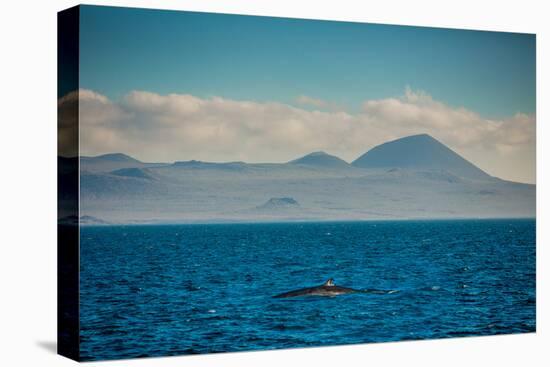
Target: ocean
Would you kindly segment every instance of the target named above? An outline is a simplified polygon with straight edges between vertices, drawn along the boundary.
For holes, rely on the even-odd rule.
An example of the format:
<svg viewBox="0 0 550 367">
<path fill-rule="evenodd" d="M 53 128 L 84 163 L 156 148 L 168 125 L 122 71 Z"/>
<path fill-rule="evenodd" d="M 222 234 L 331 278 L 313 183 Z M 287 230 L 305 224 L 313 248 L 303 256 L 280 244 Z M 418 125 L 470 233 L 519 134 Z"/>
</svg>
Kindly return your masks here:
<svg viewBox="0 0 550 367">
<path fill-rule="evenodd" d="M 82 226 L 80 234 L 80 351 L 82 360 L 90 360 L 273 349 L 532 332 L 536 331 L 536 252 L 535 219 L 504 219 L 500 220 L 458 220 L 221 224 L 102 226 Z M 376 289 L 382 292 L 348 294 L 335 297 L 302 297 L 277 299 L 272 296 L 283 292 L 321 284 L 332 277 L 336 285 L 358 289 Z"/>
</svg>

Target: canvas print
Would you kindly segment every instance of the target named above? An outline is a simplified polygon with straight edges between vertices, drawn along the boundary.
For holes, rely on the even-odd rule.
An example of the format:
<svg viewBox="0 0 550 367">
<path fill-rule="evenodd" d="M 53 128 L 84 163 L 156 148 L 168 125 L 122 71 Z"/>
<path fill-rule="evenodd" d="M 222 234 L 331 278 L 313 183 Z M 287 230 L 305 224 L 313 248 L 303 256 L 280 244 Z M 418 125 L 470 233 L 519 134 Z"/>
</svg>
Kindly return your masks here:
<svg viewBox="0 0 550 367">
<path fill-rule="evenodd" d="M 276 349 L 536 332 L 536 195 L 535 144 L 536 136 L 535 35 L 528 34 L 96 6 L 79 6 L 59 13 L 59 251 L 59 353 L 81 361 Z"/>
</svg>

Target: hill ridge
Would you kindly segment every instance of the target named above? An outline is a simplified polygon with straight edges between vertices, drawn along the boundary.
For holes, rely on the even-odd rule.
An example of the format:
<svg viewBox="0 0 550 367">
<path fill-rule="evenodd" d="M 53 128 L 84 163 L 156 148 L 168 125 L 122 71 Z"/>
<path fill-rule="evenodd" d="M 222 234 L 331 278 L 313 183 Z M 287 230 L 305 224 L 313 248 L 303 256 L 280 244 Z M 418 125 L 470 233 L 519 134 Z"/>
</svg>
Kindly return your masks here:
<svg viewBox="0 0 550 367">
<path fill-rule="evenodd" d="M 340 168 L 349 167 L 350 164 L 337 156 L 331 155 L 323 151 L 316 151 L 291 161 L 287 163 L 292 164 L 301 164 L 305 165 L 321 167 Z"/>
<path fill-rule="evenodd" d="M 363 168 L 404 168 L 445 170 L 458 176 L 475 179 L 487 179 L 492 177 L 488 174 L 433 137 L 428 134 L 418 134 L 400 138 L 380 144 L 371 149 L 359 157 L 351 163 L 353 166 Z"/>
</svg>

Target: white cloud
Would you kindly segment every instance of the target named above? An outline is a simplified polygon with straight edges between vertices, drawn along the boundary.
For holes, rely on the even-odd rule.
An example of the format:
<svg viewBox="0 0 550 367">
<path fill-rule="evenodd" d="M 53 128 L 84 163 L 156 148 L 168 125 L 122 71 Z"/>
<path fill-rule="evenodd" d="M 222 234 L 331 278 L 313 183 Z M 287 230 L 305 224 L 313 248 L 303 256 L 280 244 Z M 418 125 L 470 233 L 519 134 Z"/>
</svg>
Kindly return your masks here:
<svg viewBox="0 0 550 367">
<path fill-rule="evenodd" d="M 298 97 L 297 102 L 327 109 L 312 111 L 276 102 L 257 102 L 233 100 L 218 97 L 202 98 L 186 94 L 161 95 L 144 91 L 132 91 L 119 101 L 112 101 L 100 94 L 89 90 L 80 90 L 81 152 L 90 155 L 112 152 L 123 152 L 145 161 L 170 161 L 195 159 L 211 161 L 283 162 L 315 150 L 323 150 L 351 161 L 375 145 L 407 135 L 428 133 L 492 174 L 511 179 L 534 181 L 535 115 L 519 114 L 503 119 L 487 119 L 465 108 L 453 107 L 433 99 L 429 94 L 407 88 L 403 96 L 365 101 L 360 112 L 353 114 L 328 108 L 329 102 L 305 96 Z M 68 95 L 59 100 L 60 111 L 71 104 L 76 95 Z"/>
<path fill-rule="evenodd" d="M 501 149 L 513 151 L 520 148 L 524 145 L 535 144 L 535 115 L 519 114 L 503 119 L 487 119 L 474 112 L 461 107 L 452 107 L 438 101 L 433 100 L 431 96 L 423 92 L 414 92 L 407 88 L 403 97 L 366 101 L 363 105 L 363 112 L 366 120 L 380 129 L 388 129 L 398 135 L 404 135 L 422 132 L 431 134 L 451 146 L 459 150 L 484 147 L 488 150 Z"/>
<path fill-rule="evenodd" d="M 298 104 L 306 106 L 311 106 L 323 110 L 335 111 L 339 111 L 343 110 L 342 106 L 332 102 L 317 98 L 305 95 L 301 95 L 297 97 L 296 96 L 295 100 Z"/>
</svg>

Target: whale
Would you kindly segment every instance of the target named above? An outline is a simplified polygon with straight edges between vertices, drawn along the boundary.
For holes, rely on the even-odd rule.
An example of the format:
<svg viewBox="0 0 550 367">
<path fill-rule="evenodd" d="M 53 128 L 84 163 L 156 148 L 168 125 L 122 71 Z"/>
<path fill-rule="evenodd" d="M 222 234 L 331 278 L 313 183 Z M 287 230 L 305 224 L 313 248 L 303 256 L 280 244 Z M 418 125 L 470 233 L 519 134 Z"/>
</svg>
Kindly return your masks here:
<svg viewBox="0 0 550 367">
<path fill-rule="evenodd" d="M 375 290 L 361 290 L 345 287 L 335 285 L 334 281 L 331 277 L 321 285 L 312 287 L 304 288 L 283 293 L 274 296 L 274 298 L 287 298 L 291 297 L 314 296 L 321 296 L 332 297 L 340 295 L 355 293 L 359 293 L 378 292 Z M 386 291 L 378 291 L 380 292 L 389 293 Z"/>
</svg>

